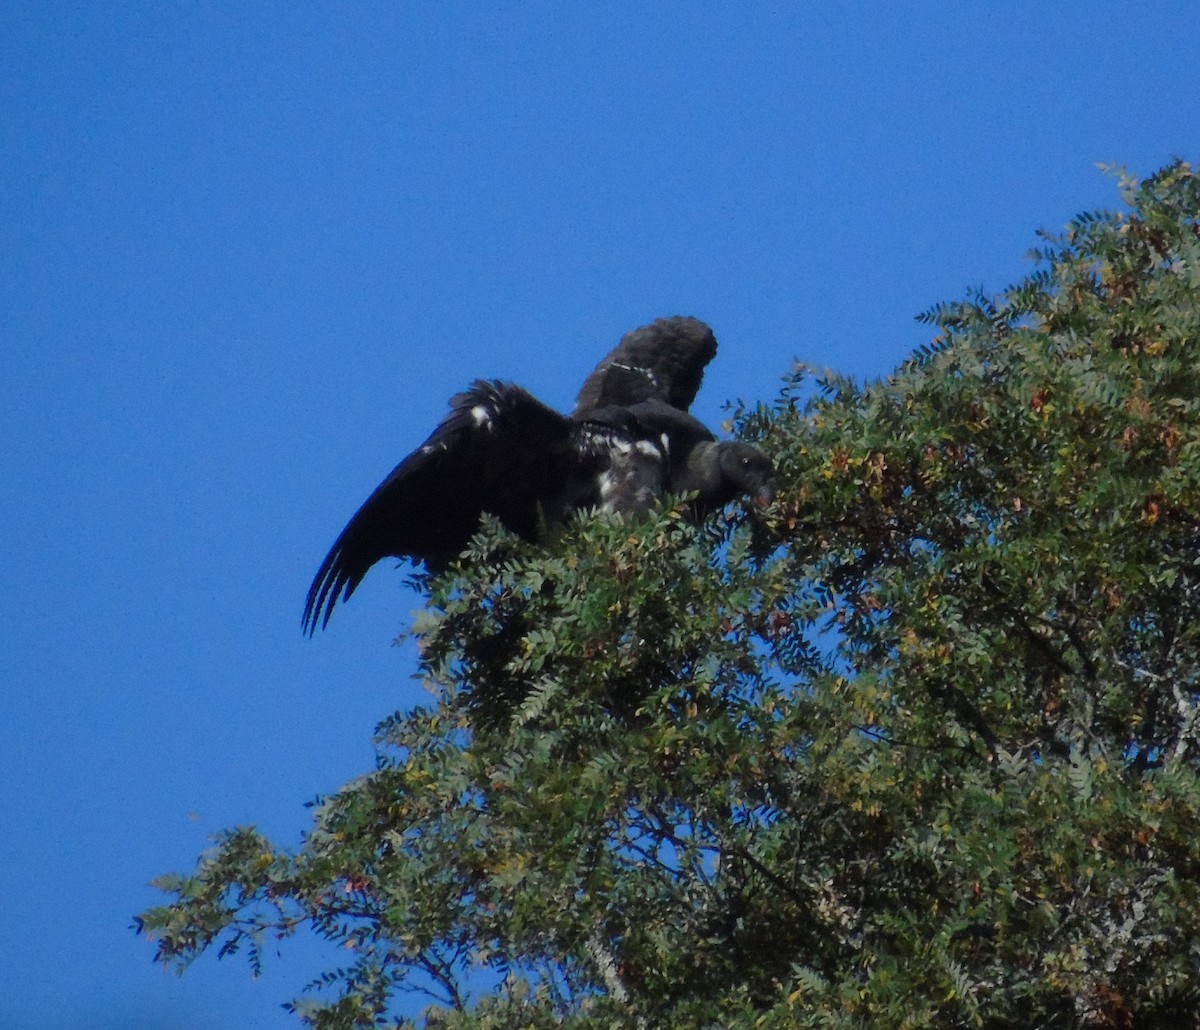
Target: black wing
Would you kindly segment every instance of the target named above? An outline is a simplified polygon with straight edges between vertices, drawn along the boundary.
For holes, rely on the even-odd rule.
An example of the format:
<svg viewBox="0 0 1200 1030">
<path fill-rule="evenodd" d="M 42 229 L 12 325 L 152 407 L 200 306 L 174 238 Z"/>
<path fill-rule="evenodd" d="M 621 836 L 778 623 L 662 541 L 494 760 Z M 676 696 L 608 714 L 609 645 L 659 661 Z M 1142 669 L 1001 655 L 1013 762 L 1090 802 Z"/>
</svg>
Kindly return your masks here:
<svg viewBox="0 0 1200 1030">
<path fill-rule="evenodd" d="M 717 344 L 710 326 L 692 317 L 675 316 L 661 319 L 627 333 L 614 350 L 607 355 L 585 381 L 578 396 L 574 416 L 580 418 L 595 410 L 611 406 L 627 407 L 648 400 L 657 400 L 684 411 L 688 409 L 699 389 L 705 367 L 716 354 Z"/>
<path fill-rule="evenodd" d="M 573 483 L 580 462 L 575 450 L 579 426 L 520 388 L 503 383 L 479 381 L 451 400 L 451 412 L 422 446 L 403 460 L 382 482 L 346 525 L 319 569 L 309 591 L 302 622 L 307 633 L 327 624 L 335 604 L 349 598 L 373 564 L 388 556 L 439 565 L 453 559 L 465 548 L 485 511 L 495 515 L 509 529 L 533 541 L 547 521 L 559 521 L 571 492 L 581 489 Z"/>
</svg>

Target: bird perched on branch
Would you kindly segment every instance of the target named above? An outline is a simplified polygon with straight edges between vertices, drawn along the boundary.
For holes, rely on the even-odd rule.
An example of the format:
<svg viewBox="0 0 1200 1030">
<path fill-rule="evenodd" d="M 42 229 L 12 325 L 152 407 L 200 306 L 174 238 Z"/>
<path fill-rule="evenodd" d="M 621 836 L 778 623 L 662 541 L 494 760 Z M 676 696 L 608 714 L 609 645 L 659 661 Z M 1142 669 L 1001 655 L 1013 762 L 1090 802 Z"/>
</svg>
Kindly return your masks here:
<svg viewBox="0 0 1200 1030">
<path fill-rule="evenodd" d="M 580 508 L 630 513 L 646 510 L 665 494 L 694 494 L 693 509 L 698 518 L 742 495 L 766 502 L 772 495 L 772 466 L 765 454 L 747 443 L 720 441 L 688 411 L 717 345 L 710 327 L 695 318 L 664 318 L 628 333 L 585 380 L 570 417 L 547 407 L 522 388 L 497 381 L 477 381 L 450 401 L 450 413 L 419 448 L 397 465 L 348 522 L 319 569 L 308 593 L 303 622 L 306 633 L 326 625 L 336 604 L 348 598 L 375 563 L 390 556 L 442 567 L 463 552 L 485 512 L 495 516 L 509 530 L 534 543 Z"/>
</svg>

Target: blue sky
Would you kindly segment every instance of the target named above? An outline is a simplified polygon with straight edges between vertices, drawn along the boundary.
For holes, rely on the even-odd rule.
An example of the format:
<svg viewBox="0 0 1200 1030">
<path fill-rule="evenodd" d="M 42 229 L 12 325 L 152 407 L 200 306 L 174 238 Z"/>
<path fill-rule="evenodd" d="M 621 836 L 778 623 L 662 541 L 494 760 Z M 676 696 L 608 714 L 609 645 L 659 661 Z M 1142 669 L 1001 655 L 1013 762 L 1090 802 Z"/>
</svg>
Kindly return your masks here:
<svg viewBox="0 0 1200 1030">
<path fill-rule="evenodd" d="M 1077 211 L 1118 202 L 1097 161 L 1149 172 L 1175 156 L 1197 157 L 1200 21 L 1190 3 L 627 4 L 509 3 L 17 3 L 0 12 L 0 423 L 4 444 L 0 532 L 0 783 L 3 793 L 0 1025 L 9 1030 L 198 1030 L 299 1025 L 278 1006 L 335 957 L 297 941 L 254 982 L 243 959 L 203 958 L 180 980 L 151 964 L 152 947 L 129 931 L 130 916 L 160 899 L 146 882 L 163 872 L 189 870 L 214 831 L 250 822 L 287 844 L 308 824 L 303 802 L 370 768 L 373 724 L 419 695 L 412 652 L 391 646 L 419 601 L 385 564 L 315 640 L 300 636 L 307 583 L 342 525 L 384 474 L 437 424 L 449 396 L 476 376 L 503 377 L 566 409 L 585 374 L 626 330 L 662 314 L 693 313 L 714 325 L 721 347 L 694 411 L 716 427 L 726 399 L 770 400 L 794 358 L 866 377 L 885 374 L 927 335 L 911 316 L 976 284 L 998 290 L 1025 273 L 1036 227 L 1058 228 Z"/>
</svg>

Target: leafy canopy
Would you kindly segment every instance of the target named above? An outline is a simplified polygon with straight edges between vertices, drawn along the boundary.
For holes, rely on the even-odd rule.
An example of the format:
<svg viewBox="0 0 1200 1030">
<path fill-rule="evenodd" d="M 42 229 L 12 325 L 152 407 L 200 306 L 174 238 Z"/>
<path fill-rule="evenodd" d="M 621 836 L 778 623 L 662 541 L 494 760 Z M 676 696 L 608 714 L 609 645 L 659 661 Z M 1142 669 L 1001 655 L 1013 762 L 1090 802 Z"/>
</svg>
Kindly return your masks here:
<svg viewBox="0 0 1200 1030">
<path fill-rule="evenodd" d="M 548 550 L 528 549 L 489 526 L 460 566 L 433 582 L 417 634 L 432 702 L 379 725 L 377 767 L 316 806 L 313 827 L 297 851 L 275 846 L 251 828 L 228 831 L 192 874 L 160 880 L 171 902 L 139 917 L 163 961 L 183 965 L 205 950 L 246 950 L 256 970 L 267 945 L 305 925 L 340 945 L 345 964 L 322 975 L 296 1010 L 318 1028 L 411 1025 L 395 1014 L 404 991 L 429 994 L 420 1024 L 441 1027 L 1135 1026 L 1200 1012 L 1200 231 L 1200 180 L 1180 162 L 1141 182 L 1122 179 L 1126 210 L 1079 215 L 1060 236 L 1042 236 L 1036 271 L 1007 292 L 938 306 L 922 316 L 937 335 L 891 378 L 865 386 L 795 370 L 775 404 L 737 412 L 736 427 L 775 458 L 781 497 L 764 516 L 733 512 L 697 531 L 672 507 L 641 520 L 577 519 Z"/>
</svg>

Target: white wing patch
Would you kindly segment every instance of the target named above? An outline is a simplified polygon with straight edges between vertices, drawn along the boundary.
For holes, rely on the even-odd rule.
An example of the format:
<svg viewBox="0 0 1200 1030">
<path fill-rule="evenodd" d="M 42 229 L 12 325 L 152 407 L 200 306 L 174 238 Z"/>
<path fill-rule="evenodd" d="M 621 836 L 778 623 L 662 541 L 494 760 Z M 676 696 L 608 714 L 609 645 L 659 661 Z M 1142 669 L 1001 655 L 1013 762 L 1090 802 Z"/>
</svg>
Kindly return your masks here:
<svg viewBox="0 0 1200 1030">
<path fill-rule="evenodd" d="M 661 460 L 663 456 L 663 449 L 653 442 L 648 440 L 637 440 L 635 446 L 637 452 L 642 455 L 657 460 Z"/>
<path fill-rule="evenodd" d="M 600 496 L 602 504 L 606 504 L 621 485 L 621 478 L 609 470 L 602 474 L 600 478 Z"/>
</svg>

